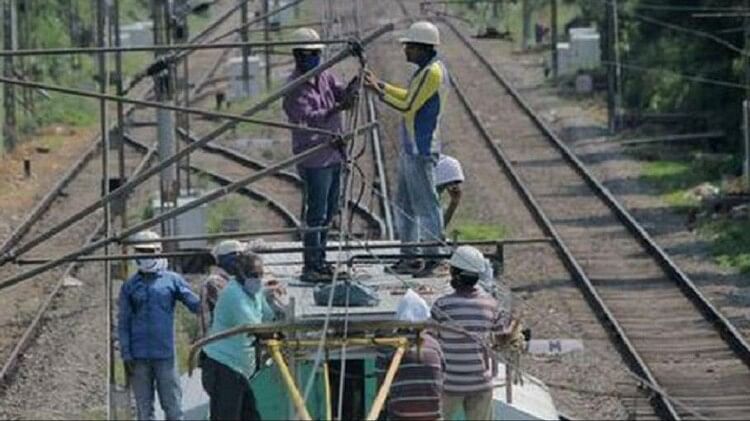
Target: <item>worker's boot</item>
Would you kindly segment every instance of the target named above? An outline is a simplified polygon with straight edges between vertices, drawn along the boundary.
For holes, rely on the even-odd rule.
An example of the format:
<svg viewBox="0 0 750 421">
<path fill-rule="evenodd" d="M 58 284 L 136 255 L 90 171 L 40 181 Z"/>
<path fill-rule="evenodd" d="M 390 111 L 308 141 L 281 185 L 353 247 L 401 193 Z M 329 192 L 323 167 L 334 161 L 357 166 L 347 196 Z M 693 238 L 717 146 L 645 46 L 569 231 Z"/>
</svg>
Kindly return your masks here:
<svg viewBox="0 0 750 421">
<path fill-rule="evenodd" d="M 319 273 L 320 272 L 327 275 L 332 278 L 333 278 L 336 268 L 335 264 L 325 263 L 322 268 L 319 269 Z M 336 280 L 344 280 L 349 279 L 349 275 L 344 266 L 340 266 L 340 267 L 336 275 Z"/>
<path fill-rule="evenodd" d="M 424 262 L 420 259 L 402 259 L 398 261 L 398 262 L 391 266 L 386 268 L 386 273 L 400 274 L 411 275 L 423 269 Z"/>
<path fill-rule="evenodd" d="M 321 270 L 315 269 L 310 269 L 308 270 L 304 270 L 300 278 L 300 282 L 317 283 L 332 283 L 332 276 L 326 273 Z"/>
</svg>

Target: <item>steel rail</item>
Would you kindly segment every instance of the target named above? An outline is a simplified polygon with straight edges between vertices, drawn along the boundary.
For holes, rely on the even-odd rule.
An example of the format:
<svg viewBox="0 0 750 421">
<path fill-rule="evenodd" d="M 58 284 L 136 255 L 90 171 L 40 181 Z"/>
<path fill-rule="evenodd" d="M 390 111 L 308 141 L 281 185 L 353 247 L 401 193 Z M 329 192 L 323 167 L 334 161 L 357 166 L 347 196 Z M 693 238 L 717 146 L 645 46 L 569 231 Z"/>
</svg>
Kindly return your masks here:
<svg viewBox="0 0 750 421">
<path fill-rule="evenodd" d="M 267 168 L 268 164 L 232 149 L 222 145 L 216 144 L 207 144 L 201 148 L 208 153 L 216 154 L 245 167 L 259 171 Z M 386 231 L 383 220 L 371 211 L 361 204 L 351 199 L 350 204 L 354 205 L 354 211 L 358 214 L 371 226 L 376 228 L 381 237 Z M 293 184 L 300 189 L 304 188 L 304 183 L 298 175 L 290 171 L 280 171 L 272 176 Z M 183 129 L 178 129 L 178 133 L 183 139 L 189 143 L 193 143 L 199 141 L 196 137 L 187 133 Z"/>
<path fill-rule="evenodd" d="M 315 146 L 303 152 L 278 162 L 265 170 L 254 173 L 240 179 L 225 187 L 216 189 L 187 204 L 172 209 L 150 219 L 138 223 L 115 236 L 102 239 L 75 252 L 70 253 L 54 261 L 50 262 L 28 271 L 0 281 L 0 290 L 10 287 L 20 282 L 58 266 L 63 263 L 65 259 L 74 258 L 91 252 L 114 242 L 119 241 L 135 233 L 182 214 L 202 205 L 216 200 L 272 174 L 279 170 L 296 164 L 323 149 L 339 141 L 345 142 L 355 136 L 357 132 L 352 132 L 341 137 Z M 360 130 L 365 131 L 372 129 L 371 125 L 367 125 Z"/>
<path fill-rule="evenodd" d="M 23 353 L 36 333 L 41 324 L 44 315 L 63 286 L 65 279 L 69 277 L 79 263 L 73 261 L 65 270 L 56 283 L 52 290 L 47 296 L 42 304 L 38 309 L 33 319 L 16 344 L 0 370 L 0 385 L 7 386 L 10 378 L 17 366 L 19 358 Z M 143 171 L 155 154 L 156 148 L 148 148 L 138 166 L 134 169 L 133 175 Z M 84 244 L 90 243 L 101 233 L 104 227 L 104 221 L 101 221 L 89 236 L 85 239 Z"/>
<path fill-rule="evenodd" d="M 650 253 L 664 270 L 709 322 L 715 326 L 737 355 L 750 368 L 750 345 L 739 331 L 710 301 L 698 288 L 695 284 L 664 251 L 628 211 L 614 196 L 586 167 L 554 131 L 531 107 L 519 93 L 474 47 L 450 22 L 446 23 L 463 41 L 472 53 L 476 55 L 487 69 L 491 72 L 494 79 L 504 86 L 518 104 L 561 153 L 566 160 L 586 182 L 589 187 L 597 194 L 618 218 Z"/>
<path fill-rule="evenodd" d="M 213 140 L 236 125 L 236 122 L 228 122 L 217 128 L 202 138 L 196 143 L 167 158 L 160 163 L 124 184 L 103 197 L 44 233 L 31 240 L 12 254 L 7 253 L 0 257 L 0 265 L 29 250 L 38 244 L 55 235 L 88 214 L 130 191 L 163 169 L 183 158 L 201 146 Z M 248 117 L 264 109 L 269 105 L 303 84 L 310 78 L 324 71 L 347 58 L 354 52 L 350 49 L 346 49 L 337 54 L 329 60 L 284 86 L 272 92 L 244 113 L 243 116 Z M 361 41 L 361 45 L 365 46 L 384 34 L 392 30 L 394 25 L 389 24 L 381 27 Z"/>
<path fill-rule="evenodd" d="M 524 100 L 505 78 L 501 76 L 473 45 L 449 22 L 443 21 L 492 74 L 493 78 L 504 87 L 555 148 L 559 150 L 566 161 L 615 215 L 655 260 L 665 273 L 678 287 L 707 320 L 719 331 L 722 338 L 744 364 L 750 366 L 750 350 L 746 341 L 733 325 L 700 293 L 692 282 L 653 240 L 621 204 L 614 197 L 585 167 L 552 130 Z M 595 287 L 585 274 L 559 236 L 555 233 L 558 252 L 564 256 L 563 260 L 570 269 L 588 301 L 618 343 L 618 350 L 623 354 L 631 369 L 649 382 L 645 385 L 654 392 L 650 399 L 652 405 L 663 418 L 680 419 L 681 417 L 643 359 L 638 353 L 622 327 L 599 295 Z M 482 135 L 488 143 L 492 143 L 489 134 Z M 496 145 L 492 144 L 493 149 L 500 150 Z M 547 230 L 555 230 L 550 224 Z M 476 124 L 481 124 L 475 115 Z M 463 100 L 467 109 L 471 107 Z"/>
<path fill-rule="evenodd" d="M 256 201 L 266 203 L 271 210 L 282 218 L 287 226 L 298 229 L 301 225 L 299 219 L 282 204 L 270 196 L 266 194 L 249 187 L 243 187 L 237 190 L 237 193 L 250 199 Z M 210 178 L 217 184 L 224 187 L 231 185 L 235 181 L 218 173 L 192 164 L 191 163 L 189 169 L 195 173 L 204 175 Z M 127 143 L 136 148 L 142 151 L 147 148 L 144 144 L 136 140 L 131 135 L 125 135 L 124 138 Z"/>
</svg>

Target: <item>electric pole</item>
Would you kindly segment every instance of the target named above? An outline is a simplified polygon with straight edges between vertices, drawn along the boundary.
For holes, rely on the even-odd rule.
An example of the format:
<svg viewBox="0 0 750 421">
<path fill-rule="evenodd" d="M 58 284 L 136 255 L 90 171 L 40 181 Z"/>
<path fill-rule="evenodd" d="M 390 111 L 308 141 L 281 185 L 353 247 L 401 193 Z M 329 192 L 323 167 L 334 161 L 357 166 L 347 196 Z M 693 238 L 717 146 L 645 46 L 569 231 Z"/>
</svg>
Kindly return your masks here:
<svg viewBox="0 0 750 421">
<path fill-rule="evenodd" d="M 3 100 L 4 106 L 3 138 L 4 148 L 7 151 L 12 152 L 15 148 L 17 141 L 16 106 L 15 88 L 13 84 L 4 84 L 3 92 L 4 96 Z M 17 50 L 16 5 L 15 0 L 3 0 L 3 48 L 6 50 Z M 5 56 L 3 63 L 3 73 L 6 78 L 14 78 L 14 61 L 13 56 Z"/>
<path fill-rule="evenodd" d="M 529 43 L 531 28 L 531 7 L 530 0 L 522 0 L 522 50 L 526 51 L 529 47 Z"/>
<path fill-rule="evenodd" d="M 249 76 L 249 65 L 248 58 L 250 54 L 250 48 L 246 46 L 241 47 L 242 59 L 242 68 L 243 90 L 244 96 L 250 96 Z M 248 1 L 238 0 L 243 2 L 240 10 L 241 24 L 240 38 L 243 43 L 249 42 L 248 15 Z"/>
<path fill-rule="evenodd" d="M 605 20 L 606 24 L 606 50 L 605 59 L 607 67 L 607 98 L 608 120 L 608 126 L 610 133 L 615 133 L 616 129 L 616 102 L 615 98 L 616 94 L 616 69 L 612 66 L 615 56 L 615 44 L 614 9 L 614 4 L 610 1 L 606 1 L 606 16 Z"/>
<path fill-rule="evenodd" d="M 174 135 L 173 111 L 162 109 L 156 109 L 158 149 L 159 157 L 162 162 L 175 154 L 176 150 Z M 169 39 L 166 21 L 169 17 L 168 10 L 168 0 L 152 0 L 152 8 L 154 45 L 167 44 Z M 177 183 L 177 165 L 173 164 L 163 169 L 160 173 L 160 207 L 163 212 L 164 205 L 176 202 L 177 193 L 176 189 Z M 163 103 L 171 103 L 173 99 L 172 84 L 173 86 L 172 74 L 173 64 L 167 63 L 162 70 L 153 75 L 156 100 Z M 168 60 L 169 51 L 160 51 L 155 53 L 156 60 Z M 162 235 L 172 234 L 171 223 L 163 223 L 162 228 Z"/>
<path fill-rule="evenodd" d="M 270 53 L 270 49 L 271 47 L 267 44 L 265 47 L 265 66 L 266 92 L 269 92 L 272 88 L 272 79 Z M 268 14 L 270 10 L 269 0 L 263 0 L 263 13 L 265 17 L 263 23 L 264 40 L 266 43 L 270 42 L 270 37 L 269 26 L 270 24 Z"/>
<path fill-rule="evenodd" d="M 550 7 L 551 23 L 550 27 L 552 48 L 552 74 L 555 79 L 558 77 L 559 69 L 558 51 L 557 47 L 558 41 L 558 21 L 557 4 L 557 0 L 551 0 Z"/>
</svg>

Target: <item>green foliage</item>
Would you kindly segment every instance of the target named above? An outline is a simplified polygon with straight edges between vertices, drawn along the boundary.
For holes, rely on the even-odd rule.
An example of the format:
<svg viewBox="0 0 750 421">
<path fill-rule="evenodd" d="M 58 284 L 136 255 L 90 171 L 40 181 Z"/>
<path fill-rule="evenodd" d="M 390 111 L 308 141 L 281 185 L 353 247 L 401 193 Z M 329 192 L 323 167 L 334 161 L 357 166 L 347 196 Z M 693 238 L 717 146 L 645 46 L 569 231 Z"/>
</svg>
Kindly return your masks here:
<svg viewBox="0 0 750 421">
<path fill-rule="evenodd" d="M 743 273 L 750 273 L 750 221 L 745 220 L 737 221 L 739 220 L 719 219 L 721 220 L 711 221 L 706 223 L 701 227 L 700 232 L 711 239 L 712 251 L 715 257 L 721 266 L 738 270 Z"/>
<path fill-rule="evenodd" d="M 472 241 L 495 240 L 504 238 L 508 234 L 507 227 L 501 224 L 488 224 L 470 221 L 457 221 L 455 229 L 451 232 L 451 237 L 457 236 L 458 240 Z"/>
<path fill-rule="evenodd" d="M 209 205 L 207 219 L 207 233 L 215 233 L 222 232 L 222 221 L 226 219 L 231 219 L 236 218 L 240 219 L 240 229 L 243 230 L 249 229 L 247 218 L 242 218 L 241 209 L 250 205 L 247 203 L 243 203 L 243 200 L 234 196 L 228 196 L 223 199 L 213 202 Z"/>
</svg>

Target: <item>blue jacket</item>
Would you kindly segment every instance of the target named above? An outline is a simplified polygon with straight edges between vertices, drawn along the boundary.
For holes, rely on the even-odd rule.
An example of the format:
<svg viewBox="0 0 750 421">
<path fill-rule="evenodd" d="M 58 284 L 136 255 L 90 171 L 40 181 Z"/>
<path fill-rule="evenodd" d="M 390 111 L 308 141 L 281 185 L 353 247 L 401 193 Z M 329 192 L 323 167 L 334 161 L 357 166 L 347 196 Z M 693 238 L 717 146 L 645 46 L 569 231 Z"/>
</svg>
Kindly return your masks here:
<svg viewBox="0 0 750 421">
<path fill-rule="evenodd" d="M 179 274 L 167 270 L 154 273 L 136 273 L 122 285 L 119 298 L 118 333 L 122 358 L 125 361 L 136 359 L 163 359 L 174 358 L 175 353 L 174 342 L 174 314 L 175 304 L 178 299 L 194 314 L 200 310 L 200 299 Z"/>
</svg>

